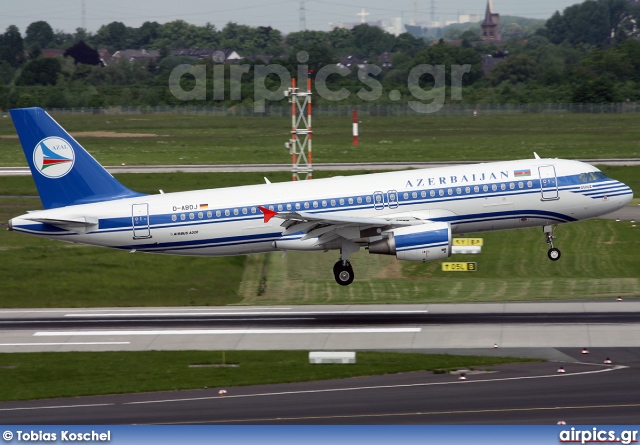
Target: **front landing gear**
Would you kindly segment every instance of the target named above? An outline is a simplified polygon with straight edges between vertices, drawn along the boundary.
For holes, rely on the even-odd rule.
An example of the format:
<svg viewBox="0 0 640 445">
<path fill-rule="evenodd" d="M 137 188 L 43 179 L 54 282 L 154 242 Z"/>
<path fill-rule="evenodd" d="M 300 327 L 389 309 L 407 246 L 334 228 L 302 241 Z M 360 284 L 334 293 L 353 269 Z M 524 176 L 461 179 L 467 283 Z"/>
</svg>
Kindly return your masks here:
<svg viewBox="0 0 640 445">
<path fill-rule="evenodd" d="M 354 272 L 352 267 L 349 261 L 338 260 L 334 265 L 333 270 L 336 282 L 342 286 L 346 286 L 352 283 L 354 279 Z"/>
<path fill-rule="evenodd" d="M 554 247 L 553 241 L 556 237 L 552 234 L 556 226 L 544 226 L 543 229 L 546 237 L 546 241 L 550 248 L 548 251 L 548 256 L 551 261 L 556 261 L 560 258 L 561 254 L 560 250 Z"/>
</svg>

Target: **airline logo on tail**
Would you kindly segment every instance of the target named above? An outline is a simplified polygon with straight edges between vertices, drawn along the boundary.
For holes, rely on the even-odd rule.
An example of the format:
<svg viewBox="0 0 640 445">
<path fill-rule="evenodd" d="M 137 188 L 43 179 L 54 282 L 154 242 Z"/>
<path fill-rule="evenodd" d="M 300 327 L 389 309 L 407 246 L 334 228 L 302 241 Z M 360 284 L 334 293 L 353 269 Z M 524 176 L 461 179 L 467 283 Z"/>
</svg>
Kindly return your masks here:
<svg viewBox="0 0 640 445">
<path fill-rule="evenodd" d="M 47 137 L 38 143 L 35 148 L 33 155 L 33 161 L 36 168 L 43 176 L 54 179 L 64 177 L 72 168 L 75 161 L 75 154 L 73 149 L 67 141 L 59 137 Z"/>
</svg>

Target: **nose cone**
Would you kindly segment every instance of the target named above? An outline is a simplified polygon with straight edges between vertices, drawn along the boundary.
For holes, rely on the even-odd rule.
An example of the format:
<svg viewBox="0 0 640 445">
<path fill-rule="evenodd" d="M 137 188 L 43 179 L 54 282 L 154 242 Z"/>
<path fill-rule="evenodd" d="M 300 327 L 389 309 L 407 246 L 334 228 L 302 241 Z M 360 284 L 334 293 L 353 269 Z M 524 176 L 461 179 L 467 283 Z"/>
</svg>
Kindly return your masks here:
<svg viewBox="0 0 640 445">
<path fill-rule="evenodd" d="M 620 196 L 621 200 L 621 207 L 627 206 L 632 200 L 633 198 L 633 190 L 625 184 L 624 184 L 620 182 L 620 185 L 625 188 L 624 189 L 625 193 L 624 194 Z"/>
</svg>

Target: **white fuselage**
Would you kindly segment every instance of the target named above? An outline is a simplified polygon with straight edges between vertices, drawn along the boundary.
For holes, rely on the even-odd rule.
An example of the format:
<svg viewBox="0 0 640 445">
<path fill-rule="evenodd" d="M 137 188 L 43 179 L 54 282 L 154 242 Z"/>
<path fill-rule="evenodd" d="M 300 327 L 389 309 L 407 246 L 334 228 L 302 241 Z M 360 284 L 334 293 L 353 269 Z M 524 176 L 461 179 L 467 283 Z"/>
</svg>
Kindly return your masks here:
<svg viewBox="0 0 640 445">
<path fill-rule="evenodd" d="M 450 223 L 453 234 L 553 225 L 596 217 L 617 210 L 630 202 L 633 192 L 623 183 L 604 177 L 595 167 L 581 162 L 555 159 L 524 160 L 416 170 L 296 182 L 279 183 L 153 195 L 31 212 L 11 220 L 9 227 L 13 230 L 60 240 L 123 249 L 167 254 L 212 256 L 246 254 L 286 249 L 315 250 L 313 243 L 300 241 L 301 234 L 291 234 L 282 239 L 282 221 L 275 218 L 265 223 L 259 205 L 278 212 L 301 212 L 358 217 L 406 217 Z M 64 220 L 64 224 L 46 223 L 42 220 Z"/>
</svg>

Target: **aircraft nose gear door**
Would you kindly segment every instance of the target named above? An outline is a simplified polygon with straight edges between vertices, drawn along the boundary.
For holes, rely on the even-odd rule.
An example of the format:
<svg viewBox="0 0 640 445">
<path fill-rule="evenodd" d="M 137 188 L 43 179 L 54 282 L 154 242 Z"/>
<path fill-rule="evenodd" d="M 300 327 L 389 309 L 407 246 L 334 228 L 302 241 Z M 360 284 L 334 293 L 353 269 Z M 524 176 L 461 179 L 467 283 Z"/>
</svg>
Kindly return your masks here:
<svg viewBox="0 0 640 445">
<path fill-rule="evenodd" d="M 555 200 L 559 199 L 558 189 L 556 175 L 555 171 L 555 167 L 551 165 L 552 166 L 540 166 L 539 169 L 541 192 L 542 196 L 542 200 Z"/>
<path fill-rule="evenodd" d="M 149 220 L 149 216 L 148 203 L 142 204 L 133 204 L 132 209 L 132 215 L 133 237 L 135 239 L 140 239 L 151 238 Z"/>
</svg>

